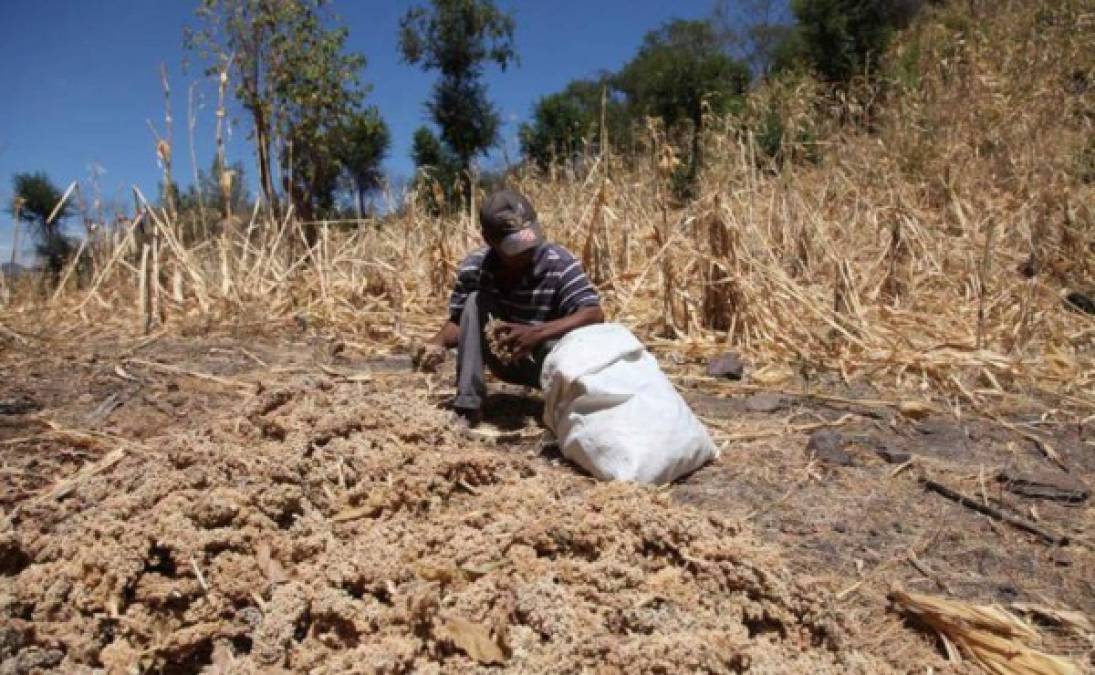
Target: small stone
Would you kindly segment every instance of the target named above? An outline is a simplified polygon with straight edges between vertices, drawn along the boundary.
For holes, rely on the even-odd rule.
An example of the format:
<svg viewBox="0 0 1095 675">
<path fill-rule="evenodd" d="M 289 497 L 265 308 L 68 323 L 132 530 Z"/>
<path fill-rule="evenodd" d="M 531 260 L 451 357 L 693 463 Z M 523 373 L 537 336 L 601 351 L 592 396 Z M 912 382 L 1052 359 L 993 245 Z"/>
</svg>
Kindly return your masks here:
<svg viewBox="0 0 1095 675">
<path fill-rule="evenodd" d="M 1038 265 L 1035 257 L 1032 253 L 1026 260 L 1018 266 L 1017 271 L 1023 276 L 1027 278 L 1032 278 L 1038 273 Z"/>
<path fill-rule="evenodd" d="M 706 368 L 706 375 L 714 377 L 725 377 L 729 379 L 738 380 L 742 379 L 744 372 L 744 363 L 736 352 L 726 352 L 710 361 Z"/>
<path fill-rule="evenodd" d="M 36 401 L 25 396 L 19 396 L 19 397 L 7 399 L 0 399 L 0 415 L 19 415 L 36 412 L 42 408 Z"/>
<path fill-rule="evenodd" d="M 854 462 L 851 456 L 842 449 L 845 443 L 843 436 L 838 432 L 826 429 L 814 432 L 807 443 L 806 450 L 807 455 L 824 462 L 841 466 L 853 466 Z"/>
<path fill-rule="evenodd" d="M 1073 557 L 1067 552 L 1058 548 L 1053 551 L 1050 555 L 1052 562 L 1056 565 L 1062 567 L 1067 567 L 1073 565 Z"/>
<path fill-rule="evenodd" d="M 745 406 L 748 411 L 760 413 L 771 413 L 785 406 L 785 401 L 784 397 L 774 393 L 768 392 L 761 392 L 748 397 L 745 401 Z"/>
<path fill-rule="evenodd" d="M 890 448 L 881 448 L 876 451 L 880 458 L 891 464 L 903 464 L 911 460 L 911 453 L 894 450 Z"/>
<path fill-rule="evenodd" d="M 1076 291 L 1072 291 L 1066 295 L 1065 300 L 1066 307 L 1075 311 L 1079 311 L 1089 314 L 1095 314 L 1095 300 L 1090 295 Z"/>
<path fill-rule="evenodd" d="M 1069 474 L 1045 471 L 1031 472 L 1021 472 L 1011 469 L 1004 469 L 997 477 L 1008 491 L 1024 497 L 1079 503 L 1086 501 L 1090 495 L 1090 491 L 1084 483 Z"/>
</svg>

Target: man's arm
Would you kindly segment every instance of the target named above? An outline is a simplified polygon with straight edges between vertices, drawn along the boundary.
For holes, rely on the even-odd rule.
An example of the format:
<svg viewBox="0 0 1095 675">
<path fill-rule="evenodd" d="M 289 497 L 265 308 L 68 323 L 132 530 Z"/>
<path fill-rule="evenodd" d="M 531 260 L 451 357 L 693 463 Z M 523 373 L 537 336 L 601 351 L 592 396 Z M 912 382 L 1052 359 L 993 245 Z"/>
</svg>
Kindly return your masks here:
<svg viewBox="0 0 1095 675">
<path fill-rule="evenodd" d="M 453 320 L 449 318 L 436 334 L 424 343 L 416 342 L 411 344 L 411 358 L 413 367 L 424 372 L 435 372 L 445 360 L 447 349 L 458 345 L 459 339 L 459 327 Z"/>
<path fill-rule="evenodd" d="M 598 304 L 581 307 L 568 315 L 552 321 L 537 325 L 528 325 L 509 323 L 503 323 L 504 341 L 511 346 L 517 359 L 522 359 L 529 355 L 541 343 L 560 338 L 573 330 L 585 326 L 604 322 L 604 312 Z"/>
<path fill-rule="evenodd" d="M 480 249 L 468 255 L 459 265 L 456 281 L 449 302 L 449 317 L 436 334 L 424 343 L 420 343 L 412 357 L 413 364 L 423 371 L 433 371 L 444 361 L 447 349 L 458 346 L 460 329 L 458 323 L 463 307 L 470 293 L 478 289 L 479 273 L 487 249 Z"/>
<path fill-rule="evenodd" d="M 460 328 L 451 318 L 444 323 L 440 329 L 429 341 L 429 343 L 446 349 L 458 346 Z"/>
</svg>

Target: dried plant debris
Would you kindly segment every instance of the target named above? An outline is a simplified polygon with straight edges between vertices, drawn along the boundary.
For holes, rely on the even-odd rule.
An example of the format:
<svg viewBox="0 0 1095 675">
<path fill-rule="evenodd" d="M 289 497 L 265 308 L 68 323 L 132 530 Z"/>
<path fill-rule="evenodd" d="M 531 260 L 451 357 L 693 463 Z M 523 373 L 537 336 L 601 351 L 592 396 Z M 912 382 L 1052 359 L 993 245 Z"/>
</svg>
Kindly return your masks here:
<svg viewBox="0 0 1095 675">
<path fill-rule="evenodd" d="M 0 575 L 0 622 L 21 638 L 0 651 L 1 669 L 32 662 L 67 673 L 104 665 L 116 670 L 229 668 L 231 672 L 345 672 L 459 672 L 487 664 L 517 672 L 573 672 L 600 667 L 603 672 L 724 672 L 745 669 L 832 673 L 887 671 L 886 664 L 847 645 L 846 631 L 820 594 L 795 582 L 777 555 L 736 524 L 673 502 L 657 490 L 624 484 L 592 483 L 572 472 L 470 443 L 447 426 L 445 413 L 408 388 L 343 382 L 282 388 L 247 406 L 247 417 L 231 416 L 125 456 L 103 471 L 87 473 L 65 498 L 26 502 L 5 541 L 6 558 L 22 560 Z M 262 430 L 273 422 L 285 431 L 274 438 Z"/>
<path fill-rule="evenodd" d="M 514 365 L 517 361 L 517 355 L 510 343 L 505 340 L 505 333 L 504 329 L 505 323 L 492 316 L 488 320 L 484 329 L 484 333 L 489 351 L 504 365 Z"/>
<path fill-rule="evenodd" d="M 915 616 L 938 633 L 952 661 L 960 661 L 963 654 L 989 672 L 1001 675 L 1078 675 L 1081 671 L 1075 663 L 1068 659 L 1043 653 L 1029 645 L 1039 641 L 1040 637 L 1036 630 L 1013 614 L 997 606 L 976 605 L 941 597 L 895 590 L 889 596 L 899 608 Z"/>
</svg>

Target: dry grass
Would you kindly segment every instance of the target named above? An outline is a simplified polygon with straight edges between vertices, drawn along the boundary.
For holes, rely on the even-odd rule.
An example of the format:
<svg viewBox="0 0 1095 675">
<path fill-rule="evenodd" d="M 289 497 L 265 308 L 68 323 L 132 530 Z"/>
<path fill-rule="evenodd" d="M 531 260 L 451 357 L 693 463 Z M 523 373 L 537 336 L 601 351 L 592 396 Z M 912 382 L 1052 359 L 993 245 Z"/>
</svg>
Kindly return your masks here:
<svg viewBox="0 0 1095 675">
<path fill-rule="evenodd" d="M 743 352 L 770 385 L 797 372 L 829 372 L 847 380 L 862 378 L 900 398 L 924 397 L 951 411 L 994 411 L 1041 399 L 1051 410 L 1085 417 L 1095 412 L 1095 320 L 1062 306 L 1061 291 L 1090 283 L 1095 266 L 1092 186 L 1077 177 L 1074 160 L 1091 133 L 1094 59 L 1088 40 L 1095 17 L 1088 4 L 1075 0 L 1040 7 L 1021 2 L 935 9 L 895 46 L 892 60 L 915 75 L 913 83 L 893 86 L 883 106 L 851 95 L 835 101 L 820 97 L 813 83 L 774 83 L 753 97 L 754 116 L 774 104 L 787 119 L 789 137 L 806 127 L 825 138 L 820 165 L 801 163 L 772 171 L 739 120 L 711 121 L 698 198 L 682 207 L 667 198 L 666 159 L 673 153 L 655 129 L 648 135 L 648 161 L 628 166 L 617 156 L 592 157 L 583 170 L 515 174 L 510 181 L 533 201 L 551 237 L 579 253 L 603 292 L 607 312 L 659 347 L 665 337 L 686 357 L 701 358 L 731 345 Z M 293 214 L 273 222 L 257 211 L 198 246 L 185 246 L 168 214 L 141 199 L 145 208 L 136 220 L 89 243 L 95 263 L 90 283 L 69 285 L 45 304 L 13 289 L 0 317 L 2 340 L 28 339 L 44 326 L 70 334 L 124 321 L 136 334 L 157 329 L 203 331 L 218 326 L 260 326 L 296 321 L 362 344 L 391 345 L 435 330 L 459 257 L 479 242 L 476 223 L 466 212 L 432 219 L 411 205 L 378 225 L 318 223 L 318 241 L 310 249 Z M 1040 272 L 1029 280 L 1015 270 L 1032 259 Z"/>
</svg>

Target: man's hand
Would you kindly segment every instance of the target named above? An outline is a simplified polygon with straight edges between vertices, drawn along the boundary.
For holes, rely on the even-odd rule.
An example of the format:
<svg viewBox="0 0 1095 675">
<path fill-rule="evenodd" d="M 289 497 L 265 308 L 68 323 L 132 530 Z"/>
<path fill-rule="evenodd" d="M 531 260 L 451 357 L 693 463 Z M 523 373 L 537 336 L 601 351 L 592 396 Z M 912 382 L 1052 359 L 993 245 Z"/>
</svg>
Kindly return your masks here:
<svg viewBox="0 0 1095 675">
<path fill-rule="evenodd" d="M 528 358 L 536 347 L 545 340 L 539 326 L 503 322 L 499 328 L 501 339 L 513 352 L 515 360 L 519 361 Z"/>
<path fill-rule="evenodd" d="M 446 349 L 441 345 L 431 342 L 423 343 L 417 342 L 412 344 L 410 349 L 412 364 L 416 370 L 424 372 L 436 372 L 446 357 Z"/>
</svg>

